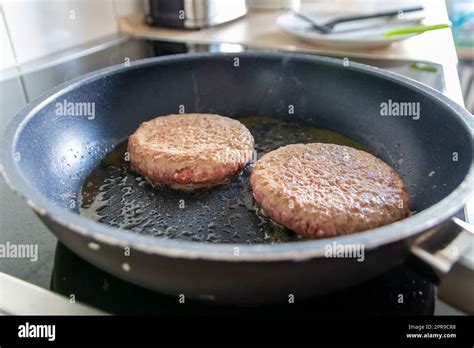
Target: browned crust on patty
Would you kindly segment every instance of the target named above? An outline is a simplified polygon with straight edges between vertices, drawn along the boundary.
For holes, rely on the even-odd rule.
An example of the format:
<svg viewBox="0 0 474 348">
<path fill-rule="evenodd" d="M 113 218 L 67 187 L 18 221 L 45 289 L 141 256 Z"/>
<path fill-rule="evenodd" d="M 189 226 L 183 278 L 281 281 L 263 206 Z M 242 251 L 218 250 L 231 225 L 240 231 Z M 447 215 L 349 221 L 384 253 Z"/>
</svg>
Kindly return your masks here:
<svg viewBox="0 0 474 348">
<path fill-rule="evenodd" d="M 349 234 L 378 227 L 401 219 L 409 215 L 409 197 L 404 183 L 394 169 L 384 162 L 369 153 L 344 146 L 329 144 L 316 143 L 312 144 L 295 144 L 282 147 L 263 156 L 256 164 L 251 173 L 251 182 L 254 198 L 273 220 L 306 237 L 316 239 Z"/>
<path fill-rule="evenodd" d="M 162 183 L 181 188 L 189 188 L 214 185 L 219 183 L 240 170 L 246 165 L 252 156 L 254 140 L 248 129 L 238 121 L 227 117 L 211 114 L 179 114 L 175 115 L 161 116 L 144 123 L 129 137 L 128 146 L 132 168 L 154 183 Z"/>
</svg>

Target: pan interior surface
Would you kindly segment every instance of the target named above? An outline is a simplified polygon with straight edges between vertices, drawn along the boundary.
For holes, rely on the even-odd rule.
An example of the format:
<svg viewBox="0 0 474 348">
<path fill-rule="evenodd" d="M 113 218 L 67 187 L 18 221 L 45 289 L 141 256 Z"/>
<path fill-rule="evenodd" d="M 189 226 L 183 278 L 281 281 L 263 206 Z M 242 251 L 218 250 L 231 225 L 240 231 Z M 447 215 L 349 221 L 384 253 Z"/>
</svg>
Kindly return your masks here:
<svg viewBox="0 0 474 348">
<path fill-rule="evenodd" d="M 275 120 L 288 122 L 281 130 L 287 132 L 300 125 L 333 131 L 354 140 L 396 169 L 408 187 L 413 211 L 420 212 L 435 205 L 460 186 L 471 168 L 473 155 L 472 134 L 466 122 L 455 109 L 426 89 L 419 88 L 366 68 L 346 67 L 337 60 L 286 54 L 265 54 L 250 53 L 231 55 L 200 55 L 140 62 L 127 68 L 115 68 L 63 87 L 34 104 L 21 115 L 21 126 L 14 130 L 8 156 L 18 155 L 20 159 L 4 170 L 14 185 L 23 181 L 52 205 L 99 221 L 102 213 L 107 217 L 101 222 L 137 233 L 144 233 L 167 238 L 198 239 L 203 242 L 260 243 L 294 240 L 294 235 L 281 230 L 269 237 L 266 228 L 259 228 L 268 223 L 253 211 L 248 182 L 249 167 L 240 176 L 232 178 L 227 188 L 178 194 L 163 189 L 159 191 L 166 199 L 161 207 L 152 204 L 144 210 L 137 202 L 149 202 L 158 196 L 158 191 L 149 190 L 146 182 L 127 172 L 126 181 L 114 197 L 121 201 L 100 207 L 100 200 L 94 200 L 99 187 L 116 175 L 125 178 L 110 167 L 90 180 L 102 163 L 121 153 L 119 145 L 143 122 L 159 115 L 176 113 L 182 110 L 187 113 L 215 113 L 236 118 L 250 116 L 270 116 Z M 419 115 L 392 116 L 382 115 L 381 105 L 395 103 L 413 103 L 419 107 Z M 94 114 L 66 114 L 58 112 L 59 106 L 87 103 Z M 300 129 L 289 141 L 295 143 L 318 141 L 318 135 L 303 135 Z M 248 120 L 248 124 L 259 146 L 263 146 L 269 136 L 268 132 L 261 136 L 255 133 L 258 127 Z M 208 214 L 203 202 L 216 209 L 223 206 L 228 210 L 220 217 L 218 210 Z M 155 225 L 139 216 L 158 216 Z M 172 211 L 174 220 L 169 222 L 165 219 Z M 194 230 L 202 226 L 202 234 Z M 189 223 L 194 229 L 189 232 Z"/>
<path fill-rule="evenodd" d="M 131 170 L 126 154 L 127 140 L 121 143 L 102 160 L 100 165 L 89 175 L 81 191 L 80 213 L 101 223 L 137 233 L 161 237 L 212 243 L 229 243 L 250 244 L 301 241 L 305 239 L 268 218 L 254 201 L 249 180 L 254 160 L 246 166 L 242 172 L 230 178 L 229 182 L 215 187 L 199 189 L 191 192 L 174 190 L 164 186 L 154 187 L 145 179 Z M 253 116 L 238 119 L 249 128 L 255 140 L 255 160 L 268 152 L 289 144 L 318 142 L 335 143 L 365 150 L 363 146 L 342 135 L 295 122 L 287 122 L 269 117 Z"/>
</svg>

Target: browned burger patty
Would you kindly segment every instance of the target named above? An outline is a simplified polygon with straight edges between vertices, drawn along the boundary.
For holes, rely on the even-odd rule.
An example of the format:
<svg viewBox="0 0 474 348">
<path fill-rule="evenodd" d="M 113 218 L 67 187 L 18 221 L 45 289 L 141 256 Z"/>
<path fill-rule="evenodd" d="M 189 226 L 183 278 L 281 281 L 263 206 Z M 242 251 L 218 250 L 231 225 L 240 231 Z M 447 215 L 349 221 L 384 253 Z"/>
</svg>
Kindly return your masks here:
<svg viewBox="0 0 474 348">
<path fill-rule="evenodd" d="M 142 123 L 138 129 L 128 138 L 128 150 L 132 167 L 151 181 L 155 183 L 163 183 L 178 188 L 192 188 L 204 186 L 209 186 L 223 182 L 228 177 L 242 169 L 248 162 L 252 156 L 254 143 L 253 137 L 247 128 L 237 120 L 213 114 L 178 114 L 158 117 L 150 121 Z"/>
<path fill-rule="evenodd" d="M 402 219 L 409 215 L 409 198 L 404 183 L 392 167 L 369 153 L 344 146 L 330 144 L 314 143 L 312 144 L 295 144 L 282 147 L 265 155 L 256 163 L 251 175 L 251 183 L 255 199 L 273 220 L 306 237 L 314 239 L 343 235 L 374 228 Z"/>
</svg>

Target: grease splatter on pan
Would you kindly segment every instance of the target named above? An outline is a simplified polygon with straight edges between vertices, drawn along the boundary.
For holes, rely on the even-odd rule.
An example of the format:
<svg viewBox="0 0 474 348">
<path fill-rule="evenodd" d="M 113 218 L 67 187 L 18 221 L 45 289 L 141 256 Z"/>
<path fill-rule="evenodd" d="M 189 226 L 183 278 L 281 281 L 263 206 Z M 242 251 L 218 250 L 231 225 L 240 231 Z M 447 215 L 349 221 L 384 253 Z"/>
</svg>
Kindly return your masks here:
<svg viewBox="0 0 474 348">
<path fill-rule="evenodd" d="M 150 235 L 162 238 L 169 238 L 212 243 L 244 243 L 249 244 L 274 243 L 304 240 L 299 236 L 274 222 L 263 214 L 253 200 L 249 179 L 252 164 L 247 165 L 242 172 L 233 176 L 226 184 L 210 188 L 205 188 L 187 192 L 174 190 L 164 186 L 154 187 L 146 180 L 131 170 L 125 156 L 128 140 L 124 140 L 102 160 L 101 164 L 88 176 L 81 190 L 80 214 L 102 223 L 139 234 Z M 327 142 L 350 146 L 366 150 L 354 141 L 337 133 L 293 122 L 287 123 L 272 117 L 242 117 L 238 119 L 247 126 L 255 139 L 255 148 L 259 157 L 266 153 L 282 146 L 294 143 Z"/>
</svg>

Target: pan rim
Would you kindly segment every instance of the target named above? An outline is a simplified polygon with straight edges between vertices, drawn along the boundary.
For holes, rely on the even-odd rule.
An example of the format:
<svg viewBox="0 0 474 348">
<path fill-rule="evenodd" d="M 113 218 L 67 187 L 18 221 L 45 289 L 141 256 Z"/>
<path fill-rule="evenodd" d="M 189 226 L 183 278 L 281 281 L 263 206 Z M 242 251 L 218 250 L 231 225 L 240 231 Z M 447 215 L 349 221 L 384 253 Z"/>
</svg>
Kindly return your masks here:
<svg viewBox="0 0 474 348">
<path fill-rule="evenodd" d="M 435 227 L 448 219 L 461 209 L 474 192 L 474 142 L 471 136 L 471 165 L 463 181 L 450 194 L 434 205 L 408 218 L 377 228 L 348 235 L 311 241 L 253 245 L 239 244 L 221 244 L 165 239 L 139 235 L 102 224 L 55 205 L 29 184 L 14 159 L 14 151 L 19 135 L 28 122 L 42 107 L 61 95 L 77 87 L 114 74 L 146 66 L 213 58 L 223 58 L 247 57 L 265 59 L 295 59 L 323 64 L 343 66 L 343 60 L 339 59 L 306 54 L 285 52 L 265 52 L 247 51 L 236 53 L 189 53 L 149 58 L 133 62 L 126 68 L 122 64 L 109 67 L 83 75 L 56 87 L 26 105 L 9 124 L 5 133 L 1 150 L 2 172 L 5 180 L 12 190 L 19 194 L 36 213 L 57 223 L 96 242 L 115 246 L 128 247 L 145 253 L 177 258 L 225 261 L 301 261 L 318 257 L 324 257 L 325 246 L 336 242 L 340 244 L 362 244 L 369 250 L 414 236 Z M 428 97 L 438 99 L 473 135 L 474 125 L 474 117 L 466 110 L 443 94 L 429 87 L 408 78 L 371 66 L 353 62 L 343 68 L 353 70 L 392 81 L 423 94 Z"/>
</svg>

